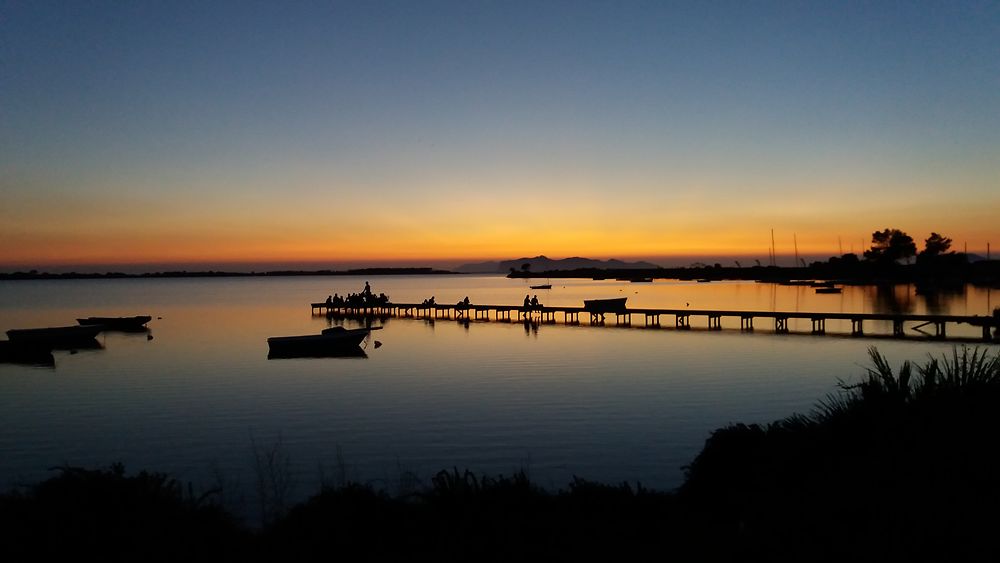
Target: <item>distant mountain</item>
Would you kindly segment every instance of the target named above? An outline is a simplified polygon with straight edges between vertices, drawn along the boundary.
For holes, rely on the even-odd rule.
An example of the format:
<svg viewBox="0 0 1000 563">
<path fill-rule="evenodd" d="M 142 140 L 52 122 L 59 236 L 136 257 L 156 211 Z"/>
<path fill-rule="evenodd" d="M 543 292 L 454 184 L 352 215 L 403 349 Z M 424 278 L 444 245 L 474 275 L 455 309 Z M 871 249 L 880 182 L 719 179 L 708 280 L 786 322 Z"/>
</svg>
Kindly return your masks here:
<svg viewBox="0 0 1000 563">
<path fill-rule="evenodd" d="M 647 262 L 627 262 L 615 259 L 605 260 L 598 260 L 579 257 L 574 257 L 554 260 L 544 256 L 537 256 L 532 258 L 521 258 L 513 260 L 475 263 L 460 266 L 455 271 L 465 273 L 508 273 L 512 268 L 520 272 L 524 263 L 530 264 L 530 272 L 542 272 L 552 270 L 568 270 L 588 268 L 605 269 L 654 269 L 660 266 Z"/>
</svg>

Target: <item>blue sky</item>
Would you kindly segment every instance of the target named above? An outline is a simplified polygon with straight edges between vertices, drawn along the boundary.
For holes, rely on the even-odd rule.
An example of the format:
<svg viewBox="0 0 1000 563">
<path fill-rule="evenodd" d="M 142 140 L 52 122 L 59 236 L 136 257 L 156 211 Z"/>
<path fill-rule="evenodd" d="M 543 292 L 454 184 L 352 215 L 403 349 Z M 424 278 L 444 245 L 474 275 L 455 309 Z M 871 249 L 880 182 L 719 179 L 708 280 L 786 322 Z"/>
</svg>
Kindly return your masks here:
<svg viewBox="0 0 1000 563">
<path fill-rule="evenodd" d="M 211 262 L 269 260 L 364 261 L 355 232 L 376 224 L 381 232 L 366 251 L 372 259 L 406 262 L 501 258 L 524 254 L 626 256 L 766 254 L 769 228 L 798 233 L 799 244 L 822 254 L 841 236 L 853 241 L 891 224 L 922 238 L 935 229 L 978 248 L 1000 233 L 994 218 L 1000 204 L 1000 2 L 331 2 L 261 3 L 251 2 L 2 2 L 0 22 L 0 263 Z M 304 228 L 300 210 L 313 207 L 342 209 L 335 220 Z M 112 224 L 111 243 L 90 234 L 101 224 Z M 565 222 L 525 212 L 549 209 Z"/>
</svg>

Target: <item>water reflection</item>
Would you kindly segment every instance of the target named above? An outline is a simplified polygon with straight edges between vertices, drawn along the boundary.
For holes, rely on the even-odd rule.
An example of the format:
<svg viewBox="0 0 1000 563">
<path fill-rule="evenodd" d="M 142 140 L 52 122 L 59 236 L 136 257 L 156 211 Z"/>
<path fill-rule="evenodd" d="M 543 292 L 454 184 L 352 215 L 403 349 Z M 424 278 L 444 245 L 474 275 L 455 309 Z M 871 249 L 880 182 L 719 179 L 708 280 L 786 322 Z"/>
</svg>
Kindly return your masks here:
<svg viewBox="0 0 1000 563">
<path fill-rule="evenodd" d="M 268 360 L 279 359 L 318 358 L 359 358 L 368 359 L 367 353 L 360 346 L 353 346 L 340 349 L 316 350 L 300 352 L 286 351 L 270 351 L 267 356 Z"/>
<path fill-rule="evenodd" d="M 879 285 L 874 288 L 873 308 L 876 313 L 911 314 L 914 310 L 914 301 L 910 285 Z"/>
<path fill-rule="evenodd" d="M 508 474 L 530 458 L 532 476 L 545 485 L 564 486 L 574 474 L 608 482 L 631 480 L 662 488 L 674 486 L 711 431 L 733 421 L 764 422 L 807 410 L 836 388 L 837 379 L 858 377 L 870 339 L 775 335 L 766 325 L 756 332 L 675 330 L 671 321 L 660 330 L 603 326 L 553 324 L 541 332 L 539 322 L 436 322 L 432 317 L 353 319 L 309 315 L 309 304 L 335 292 L 355 290 L 365 280 L 302 276 L 294 278 L 0 282 L 0 330 L 22 326 L 59 326 L 76 317 L 130 314 L 141 307 L 163 317 L 153 322 L 156 340 L 116 332 L 101 338 L 105 349 L 96 353 L 54 354 L 60 377 L 38 377 L 34 367 L 0 363 L 0 479 L 44 477 L 46 467 L 66 462 L 91 466 L 123 461 L 131 468 L 170 471 L 192 481 L 212 462 L 235 480 L 247 469 L 248 435 L 284 435 L 305 495 L 318 462 L 332 462 L 339 445 L 360 478 L 371 479 L 394 473 L 401 465 L 425 476 L 451 466 Z M 988 315 L 991 298 L 986 288 L 968 287 L 963 296 L 944 292 L 930 300 L 903 286 L 878 298 L 874 289 L 848 286 L 842 295 L 815 295 L 811 289 L 744 282 L 703 283 L 656 280 L 628 293 L 630 306 L 645 308 L 858 312 L 886 309 Z M 465 297 L 482 304 L 519 304 L 527 290 L 524 281 L 486 276 L 373 278 L 373 289 L 401 302 L 419 302 L 431 294 L 450 304 Z M 377 336 L 386 346 L 367 345 L 364 360 L 265 360 L 264 352 L 269 335 L 315 333 L 330 326 L 384 326 Z M 546 305 L 582 306 L 583 300 L 620 297 L 631 284 L 612 280 L 562 280 L 545 294 Z M 877 342 L 894 363 L 951 350 L 951 344 L 888 340 Z"/>
</svg>

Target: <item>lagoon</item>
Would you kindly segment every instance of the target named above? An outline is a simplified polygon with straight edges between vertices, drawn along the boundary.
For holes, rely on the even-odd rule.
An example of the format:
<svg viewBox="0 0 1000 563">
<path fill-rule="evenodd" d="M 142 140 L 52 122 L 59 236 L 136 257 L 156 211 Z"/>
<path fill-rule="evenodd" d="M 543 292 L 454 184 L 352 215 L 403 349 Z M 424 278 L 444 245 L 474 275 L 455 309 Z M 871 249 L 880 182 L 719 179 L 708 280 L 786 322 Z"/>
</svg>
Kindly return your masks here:
<svg viewBox="0 0 1000 563">
<path fill-rule="evenodd" d="M 92 467 L 122 462 L 130 469 L 155 469 L 205 487 L 221 475 L 236 489 L 252 490 L 252 445 L 280 445 L 291 464 L 298 499 L 313 494 L 323 478 L 352 479 L 393 489 L 408 473 L 425 482 L 439 469 L 455 467 L 493 474 L 527 470 L 533 481 L 556 490 L 575 476 L 612 483 L 627 481 L 661 489 L 674 488 L 711 431 L 732 422 L 765 422 L 808 410 L 836 389 L 838 380 L 862 376 L 869 346 L 877 345 L 893 364 L 950 351 L 953 344 L 922 340 L 875 340 L 801 334 L 776 335 L 764 327 L 749 335 L 725 324 L 722 331 L 657 329 L 506 323 L 388 318 L 366 349 L 367 357 L 267 360 L 267 336 L 315 333 L 337 321 L 309 313 L 309 304 L 333 293 L 360 292 L 365 278 L 333 276 L 286 277 L 0 281 L 0 330 L 72 324 L 77 317 L 151 314 L 151 340 L 144 334 L 109 333 L 101 336 L 102 350 L 55 351 L 55 368 L 0 364 L 0 486 L 45 478 L 49 467 L 65 464 Z M 401 302 L 418 302 L 433 295 L 439 303 L 455 303 L 468 295 L 473 303 L 520 303 L 528 292 L 549 305 L 580 305 L 584 299 L 626 296 L 633 307 L 844 312 L 895 312 L 987 315 L 997 305 L 998 291 L 970 286 L 949 295 L 919 296 L 912 287 L 846 287 L 842 294 L 818 295 L 809 287 L 741 282 L 698 283 L 664 280 L 639 285 L 614 280 L 552 279 L 552 290 L 529 290 L 538 280 L 462 275 L 368 277 L 373 289 Z M 871 330 L 889 335 L 892 327 L 875 325 Z M 849 332 L 831 322 L 826 330 Z"/>
</svg>

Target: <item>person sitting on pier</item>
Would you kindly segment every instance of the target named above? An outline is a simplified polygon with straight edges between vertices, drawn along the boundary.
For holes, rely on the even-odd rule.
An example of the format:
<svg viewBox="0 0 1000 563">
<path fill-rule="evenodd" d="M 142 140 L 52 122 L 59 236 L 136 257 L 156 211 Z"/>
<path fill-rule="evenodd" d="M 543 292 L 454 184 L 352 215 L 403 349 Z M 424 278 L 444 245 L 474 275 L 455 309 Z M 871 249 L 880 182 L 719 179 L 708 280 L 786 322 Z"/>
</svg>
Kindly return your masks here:
<svg viewBox="0 0 1000 563">
<path fill-rule="evenodd" d="M 470 300 L 468 296 L 467 296 L 463 299 L 465 300 L 460 301 L 456 304 L 456 308 L 459 309 L 468 309 L 470 306 Z"/>
<path fill-rule="evenodd" d="M 326 297 L 326 304 L 328 307 L 332 305 L 333 304 L 333 300 L 331 295 L 328 295 L 327 299 Z"/>
<path fill-rule="evenodd" d="M 540 304 L 538 300 L 537 295 L 533 296 L 530 302 L 531 308 L 534 309 L 538 309 L 540 308 Z"/>
<path fill-rule="evenodd" d="M 344 303 L 344 298 L 335 293 L 333 296 L 332 300 L 332 304 L 335 306 L 342 306 Z"/>
<path fill-rule="evenodd" d="M 366 281 L 365 284 L 364 288 L 362 292 L 362 295 L 367 296 L 371 296 L 372 294 L 370 286 L 368 281 Z"/>
<path fill-rule="evenodd" d="M 423 301 L 423 305 L 428 306 L 434 306 L 435 304 L 435 298 L 436 297 L 432 296 L 430 298 Z"/>
<path fill-rule="evenodd" d="M 523 302 L 523 307 L 526 311 L 527 310 L 531 307 L 531 301 L 530 296 L 526 294 L 526 295 Z"/>
</svg>

